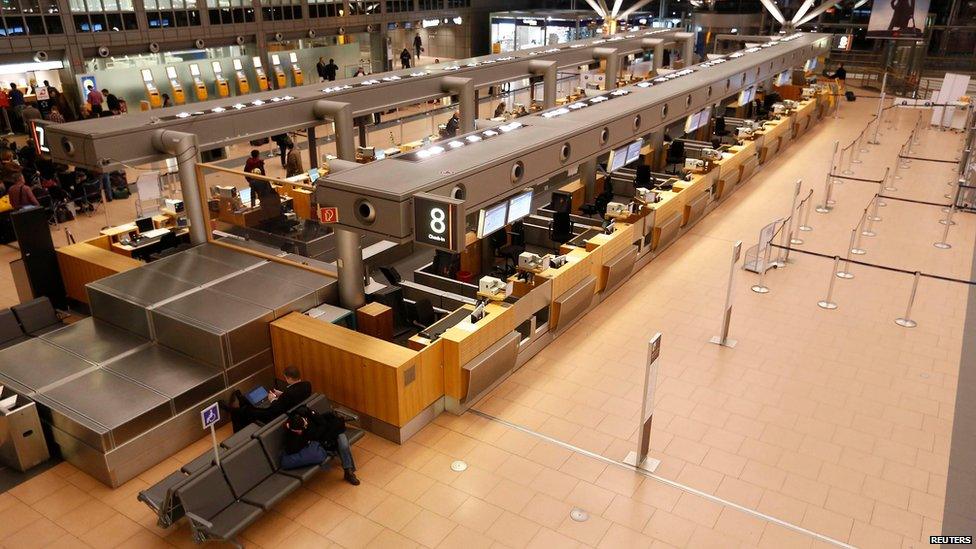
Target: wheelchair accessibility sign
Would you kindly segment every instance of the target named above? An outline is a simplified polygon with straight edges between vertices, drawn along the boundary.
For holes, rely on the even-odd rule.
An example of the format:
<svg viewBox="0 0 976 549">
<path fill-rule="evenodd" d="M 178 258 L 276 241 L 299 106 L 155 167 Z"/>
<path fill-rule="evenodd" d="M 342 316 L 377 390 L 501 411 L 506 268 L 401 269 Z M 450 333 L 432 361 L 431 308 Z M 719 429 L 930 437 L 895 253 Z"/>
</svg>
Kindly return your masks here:
<svg viewBox="0 0 976 549">
<path fill-rule="evenodd" d="M 201 411 L 202 424 L 204 429 L 210 428 L 220 421 L 220 412 L 218 403 L 216 402 Z"/>
</svg>

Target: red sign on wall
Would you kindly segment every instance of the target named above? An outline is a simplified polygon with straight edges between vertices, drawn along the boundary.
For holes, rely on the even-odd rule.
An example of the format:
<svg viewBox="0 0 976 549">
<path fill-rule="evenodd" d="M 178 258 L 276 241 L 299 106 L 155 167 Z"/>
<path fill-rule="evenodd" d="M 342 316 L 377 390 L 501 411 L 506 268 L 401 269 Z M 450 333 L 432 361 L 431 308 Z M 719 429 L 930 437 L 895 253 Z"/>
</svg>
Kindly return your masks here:
<svg viewBox="0 0 976 549">
<path fill-rule="evenodd" d="M 319 207 L 319 218 L 320 222 L 325 223 L 331 224 L 338 223 L 339 219 L 339 212 L 337 207 Z"/>
</svg>

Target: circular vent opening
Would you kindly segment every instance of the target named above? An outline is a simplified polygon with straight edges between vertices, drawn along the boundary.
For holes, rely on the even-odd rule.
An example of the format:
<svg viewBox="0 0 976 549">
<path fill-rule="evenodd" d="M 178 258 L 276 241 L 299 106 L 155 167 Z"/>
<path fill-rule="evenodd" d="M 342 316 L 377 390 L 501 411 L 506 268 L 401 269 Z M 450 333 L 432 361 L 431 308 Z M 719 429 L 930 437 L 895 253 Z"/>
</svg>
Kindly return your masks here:
<svg viewBox="0 0 976 549">
<path fill-rule="evenodd" d="M 520 161 L 518 161 L 513 164 L 511 171 L 511 179 L 514 184 L 520 181 L 524 175 L 524 164 Z"/>
<path fill-rule="evenodd" d="M 607 143 L 609 139 L 610 135 L 609 129 L 606 127 L 604 127 L 601 132 L 600 137 L 600 144 L 603 145 Z"/>
<path fill-rule="evenodd" d="M 357 200 L 355 207 L 355 212 L 359 221 L 365 224 L 369 225 L 376 221 L 376 210 L 372 203 L 364 199 Z"/>
<path fill-rule="evenodd" d="M 564 143 L 561 148 L 560 153 L 560 162 L 566 162 L 569 158 L 571 154 L 571 147 L 569 143 Z"/>
</svg>

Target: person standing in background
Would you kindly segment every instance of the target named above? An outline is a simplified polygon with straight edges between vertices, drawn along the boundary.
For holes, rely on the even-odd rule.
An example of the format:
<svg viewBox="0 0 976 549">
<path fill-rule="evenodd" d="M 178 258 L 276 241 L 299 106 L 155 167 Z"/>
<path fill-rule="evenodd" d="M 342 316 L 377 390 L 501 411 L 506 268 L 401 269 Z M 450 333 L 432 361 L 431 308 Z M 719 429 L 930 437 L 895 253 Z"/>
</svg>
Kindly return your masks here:
<svg viewBox="0 0 976 549">
<path fill-rule="evenodd" d="M 328 81 L 332 81 L 336 80 L 337 72 L 339 68 L 338 65 L 335 64 L 334 59 L 330 58 L 328 64 L 324 68 L 325 79 Z"/>
<path fill-rule="evenodd" d="M 422 40 L 418 32 L 413 41 L 416 59 L 419 61 L 421 54 L 423 50 L 422 44 Z"/>
<path fill-rule="evenodd" d="M 52 122 L 52 123 L 61 124 L 65 123 L 66 121 L 64 117 L 60 112 L 58 105 L 52 105 L 50 111 L 48 115 L 48 120 Z"/>
<path fill-rule="evenodd" d="M 9 97 L 5 89 L 0 88 L 0 109 L 2 109 L 3 118 L 6 130 L 6 135 L 13 135 L 14 132 L 11 123 L 11 119 L 9 111 L 10 109 L 10 102 Z"/>
<path fill-rule="evenodd" d="M 95 117 L 100 116 L 103 110 L 102 105 L 104 101 L 104 96 L 90 84 L 87 88 L 88 90 L 87 100 L 86 101 L 90 107 L 92 116 Z"/>
<path fill-rule="evenodd" d="M 324 57 L 320 57 L 316 65 L 316 71 L 320 82 L 327 81 L 325 69 L 326 65 Z"/>
<path fill-rule="evenodd" d="M 162 107 L 168 107 L 172 106 L 172 104 L 171 99 L 169 95 L 165 93 L 161 95 L 162 103 Z"/>
<path fill-rule="evenodd" d="M 289 142 L 287 146 L 288 151 L 285 169 L 286 169 L 286 177 L 290 177 L 298 175 L 304 171 L 301 156 L 299 151 L 295 149 L 294 142 Z"/>
<path fill-rule="evenodd" d="M 410 66 L 411 55 L 408 49 L 405 47 L 402 51 L 400 55 L 401 65 L 403 69 L 407 69 L 411 67 Z"/>
<path fill-rule="evenodd" d="M 22 119 L 22 113 L 26 105 L 26 103 L 23 92 L 18 88 L 17 84 L 12 82 L 10 85 L 10 91 L 8 92 L 10 107 L 14 115 L 15 122 L 24 127 L 24 131 L 26 134 L 26 126 Z"/>
<path fill-rule="evenodd" d="M 119 98 L 115 94 L 110 93 L 108 89 L 104 89 L 100 91 L 104 95 L 106 107 L 111 115 L 116 115 L 121 113 L 121 106 Z"/>
</svg>

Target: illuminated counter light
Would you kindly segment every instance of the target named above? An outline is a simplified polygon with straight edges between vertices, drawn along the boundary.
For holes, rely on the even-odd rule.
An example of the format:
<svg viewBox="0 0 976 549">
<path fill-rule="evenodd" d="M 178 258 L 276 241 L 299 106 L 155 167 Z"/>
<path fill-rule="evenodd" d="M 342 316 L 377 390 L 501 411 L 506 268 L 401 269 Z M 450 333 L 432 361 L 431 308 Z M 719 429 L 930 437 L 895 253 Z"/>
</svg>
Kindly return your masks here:
<svg viewBox="0 0 976 549">
<path fill-rule="evenodd" d="M 193 112 L 184 111 L 174 115 L 160 117 L 160 120 L 180 120 L 210 114 L 220 114 L 231 109 L 240 111 L 244 109 L 261 107 L 269 103 L 281 103 L 296 99 L 290 95 L 271 97 L 266 100 L 256 99 L 249 104 L 241 103 L 236 103 L 232 105 L 214 107 L 207 111 L 191 111 Z"/>
<path fill-rule="evenodd" d="M 438 156 L 444 153 L 503 135 L 527 126 L 520 122 L 511 122 L 493 129 L 489 129 L 430 145 L 410 153 L 397 156 L 390 158 L 394 160 L 398 159 L 412 161 L 421 161 Z"/>
</svg>

